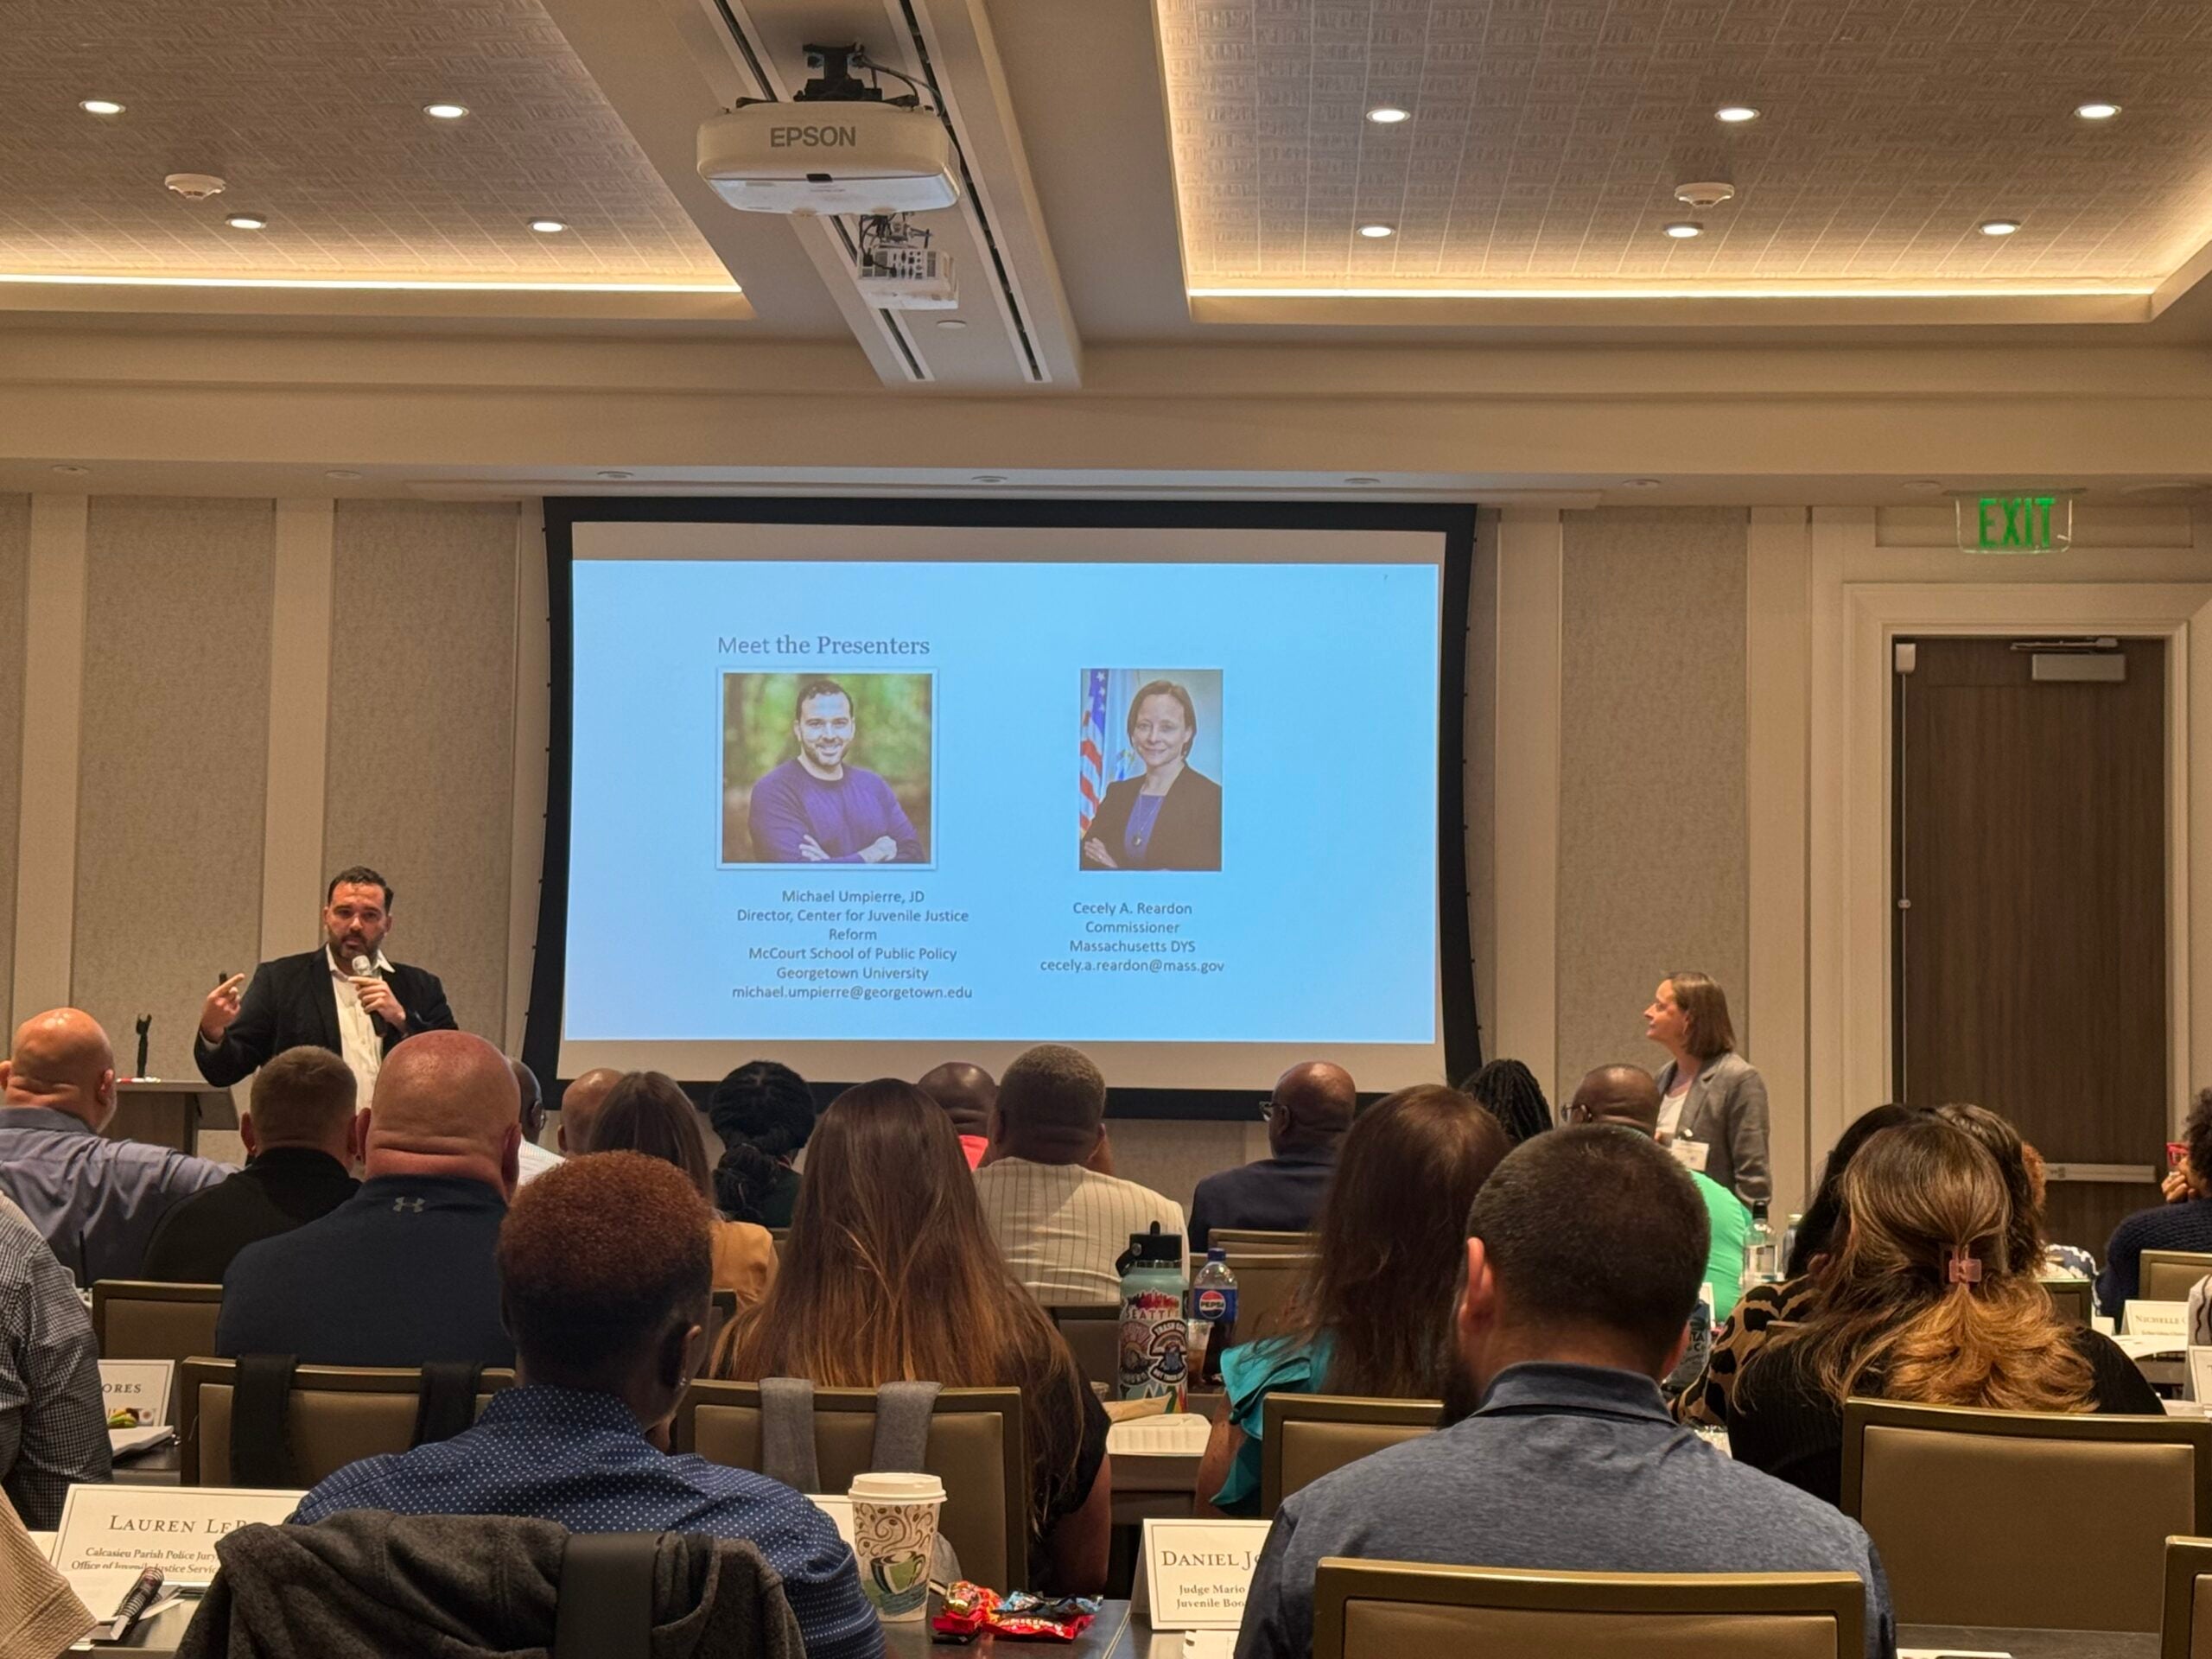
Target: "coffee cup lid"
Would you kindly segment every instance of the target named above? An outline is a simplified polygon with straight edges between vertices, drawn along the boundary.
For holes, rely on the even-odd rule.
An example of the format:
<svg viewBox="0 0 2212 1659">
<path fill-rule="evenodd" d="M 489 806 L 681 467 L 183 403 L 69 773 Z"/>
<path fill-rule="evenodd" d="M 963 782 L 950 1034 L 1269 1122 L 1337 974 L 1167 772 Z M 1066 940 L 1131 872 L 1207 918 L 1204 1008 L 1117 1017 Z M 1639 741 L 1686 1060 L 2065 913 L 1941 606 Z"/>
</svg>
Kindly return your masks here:
<svg viewBox="0 0 2212 1659">
<path fill-rule="evenodd" d="M 855 1475 L 847 1495 L 852 1499 L 878 1502 L 942 1502 L 945 1498 L 945 1490 L 939 1477 L 925 1473 L 896 1472 L 865 1472 Z"/>
</svg>

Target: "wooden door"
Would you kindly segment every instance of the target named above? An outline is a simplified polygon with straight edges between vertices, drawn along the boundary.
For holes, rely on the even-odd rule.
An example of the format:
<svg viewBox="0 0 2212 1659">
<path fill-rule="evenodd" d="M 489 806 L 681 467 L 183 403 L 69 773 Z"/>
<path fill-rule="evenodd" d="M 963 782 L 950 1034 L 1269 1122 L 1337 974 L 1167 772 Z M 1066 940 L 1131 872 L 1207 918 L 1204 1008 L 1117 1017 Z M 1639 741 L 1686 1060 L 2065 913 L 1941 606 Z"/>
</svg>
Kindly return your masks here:
<svg viewBox="0 0 2212 1659">
<path fill-rule="evenodd" d="M 2117 683 L 2035 683 L 2029 654 L 2002 638 L 1916 640 L 1912 671 L 1893 676 L 1896 1097 L 1916 1105 L 1970 1100 L 2005 1114 L 2056 1169 L 2047 1206 L 2048 1236 L 2102 1254 L 2112 1227 L 2127 1211 L 2155 1203 L 2167 1128 L 2165 642 L 2125 640 L 2126 681 Z"/>
</svg>

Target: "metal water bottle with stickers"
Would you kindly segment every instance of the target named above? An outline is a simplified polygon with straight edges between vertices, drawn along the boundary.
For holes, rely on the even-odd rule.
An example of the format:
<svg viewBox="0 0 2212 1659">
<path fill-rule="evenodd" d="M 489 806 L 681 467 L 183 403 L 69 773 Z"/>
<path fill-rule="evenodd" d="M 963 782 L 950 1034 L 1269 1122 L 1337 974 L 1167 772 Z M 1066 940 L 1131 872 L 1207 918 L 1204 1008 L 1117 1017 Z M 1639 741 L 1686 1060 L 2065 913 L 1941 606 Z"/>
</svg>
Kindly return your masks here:
<svg viewBox="0 0 2212 1659">
<path fill-rule="evenodd" d="M 1185 1312 L 1187 1287 L 1182 1235 L 1163 1233 L 1156 1222 L 1147 1233 L 1131 1235 L 1130 1247 L 1116 1262 L 1122 1274 L 1118 1391 L 1123 1400 L 1167 1397 L 1172 1411 L 1183 1408 L 1187 1382 L 1188 1328 Z"/>
</svg>

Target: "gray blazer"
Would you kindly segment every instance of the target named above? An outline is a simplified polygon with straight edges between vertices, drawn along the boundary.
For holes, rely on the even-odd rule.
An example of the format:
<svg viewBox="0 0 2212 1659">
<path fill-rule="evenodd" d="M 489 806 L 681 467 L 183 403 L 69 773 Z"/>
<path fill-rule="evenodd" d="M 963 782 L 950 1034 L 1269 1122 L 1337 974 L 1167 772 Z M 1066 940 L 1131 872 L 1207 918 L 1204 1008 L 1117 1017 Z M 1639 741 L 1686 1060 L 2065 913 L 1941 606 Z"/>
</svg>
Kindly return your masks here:
<svg viewBox="0 0 2212 1659">
<path fill-rule="evenodd" d="M 1766 1088 L 1758 1070 L 1733 1052 L 1722 1053 L 1708 1062 L 1692 1082 L 1676 1131 L 1676 1138 L 1706 1143 L 1709 1149 L 1704 1174 L 1748 1204 L 1772 1195 L 1769 1159 L 1769 1110 Z M 1671 1059 L 1661 1069 L 1656 1079 L 1662 1099 L 1675 1081 L 1677 1068 Z"/>
</svg>

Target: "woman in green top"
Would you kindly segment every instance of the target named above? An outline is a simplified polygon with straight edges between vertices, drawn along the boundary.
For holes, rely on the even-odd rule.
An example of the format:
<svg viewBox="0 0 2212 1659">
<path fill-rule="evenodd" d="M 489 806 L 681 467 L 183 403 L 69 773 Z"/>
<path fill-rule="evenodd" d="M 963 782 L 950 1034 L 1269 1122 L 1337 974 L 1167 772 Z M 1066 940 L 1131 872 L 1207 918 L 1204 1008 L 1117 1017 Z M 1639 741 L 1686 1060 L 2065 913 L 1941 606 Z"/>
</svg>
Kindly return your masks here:
<svg viewBox="0 0 2212 1659">
<path fill-rule="evenodd" d="M 1468 1095 L 1438 1084 L 1395 1093 L 1360 1115 L 1344 1137 L 1316 1229 L 1316 1256 L 1286 1316 L 1288 1329 L 1231 1349 L 1222 1361 L 1225 1402 L 1200 1469 L 1198 1487 L 1224 1514 L 1251 1516 L 1258 1510 L 1262 1402 L 1268 1393 L 1319 1393 L 1404 1399 L 1446 1398 L 1455 1372 L 1448 1340 L 1465 1250 L 1466 1218 L 1478 1191 L 1510 1147 L 1498 1122 Z"/>
<path fill-rule="evenodd" d="M 812 1133 L 816 1115 L 811 1092 L 803 1079 L 788 1067 L 772 1061 L 754 1060 L 728 1073 L 711 1093 L 708 1108 L 709 1121 L 726 1147 L 714 1176 L 715 1203 L 728 1218 L 775 1229 L 790 1227 L 801 1177 L 791 1165 Z"/>
</svg>

